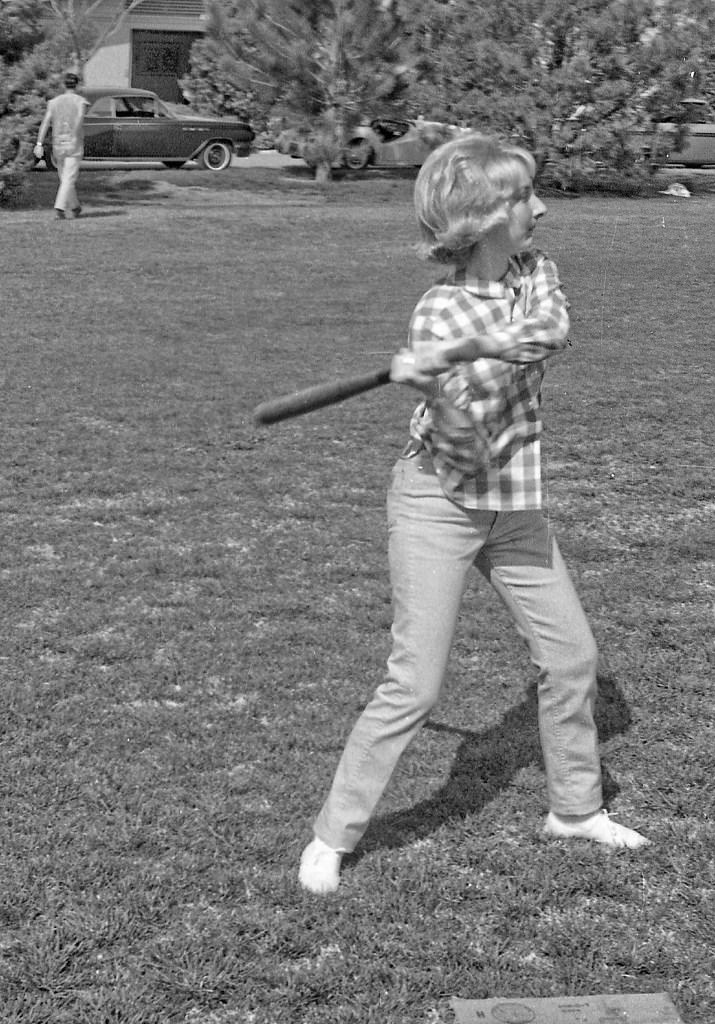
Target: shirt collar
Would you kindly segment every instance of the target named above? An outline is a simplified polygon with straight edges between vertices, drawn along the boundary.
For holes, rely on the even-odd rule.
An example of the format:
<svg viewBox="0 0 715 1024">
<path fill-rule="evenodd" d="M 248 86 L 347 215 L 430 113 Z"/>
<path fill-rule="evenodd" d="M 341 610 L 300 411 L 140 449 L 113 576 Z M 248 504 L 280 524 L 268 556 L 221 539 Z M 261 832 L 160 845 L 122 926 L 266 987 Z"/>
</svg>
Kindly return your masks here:
<svg viewBox="0 0 715 1024">
<path fill-rule="evenodd" d="M 452 283 L 457 286 L 462 287 L 482 298 L 489 298 L 500 299 L 512 296 L 514 289 L 518 290 L 523 282 L 519 265 L 515 258 L 510 258 L 507 271 L 499 281 L 492 281 L 478 278 L 469 274 L 463 267 L 455 270 L 452 279 Z"/>
</svg>

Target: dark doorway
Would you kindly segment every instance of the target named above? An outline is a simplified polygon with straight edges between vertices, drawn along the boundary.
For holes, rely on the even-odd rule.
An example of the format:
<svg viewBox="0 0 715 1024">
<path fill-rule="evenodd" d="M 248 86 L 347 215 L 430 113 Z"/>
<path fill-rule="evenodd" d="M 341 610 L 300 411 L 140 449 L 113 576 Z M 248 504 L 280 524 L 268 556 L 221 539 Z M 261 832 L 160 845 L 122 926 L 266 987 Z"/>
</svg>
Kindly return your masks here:
<svg viewBox="0 0 715 1024">
<path fill-rule="evenodd" d="M 191 47 L 196 39 L 201 38 L 201 34 L 193 32 L 132 30 L 132 64 L 131 87 L 153 90 L 161 98 L 170 102 L 182 102 L 182 96 L 178 81 L 189 71 L 189 56 Z"/>
</svg>

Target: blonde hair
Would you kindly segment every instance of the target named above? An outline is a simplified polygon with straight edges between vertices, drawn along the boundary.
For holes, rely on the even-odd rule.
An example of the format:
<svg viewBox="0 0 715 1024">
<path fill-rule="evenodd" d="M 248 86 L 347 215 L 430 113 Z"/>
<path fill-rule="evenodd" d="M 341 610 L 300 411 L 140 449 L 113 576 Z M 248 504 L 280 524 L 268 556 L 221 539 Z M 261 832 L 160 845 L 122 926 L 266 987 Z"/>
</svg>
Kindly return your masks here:
<svg viewBox="0 0 715 1024">
<path fill-rule="evenodd" d="M 465 265 L 474 246 L 496 225 L 508 221 L 510 205 L 521 183 L 525 169 L 532 179 L 536 169 L 534 158 L 526 150 L 504 143 L 494 137 L 473 133 L 444 144 L 429 154 L 418 175 L 414 191 L 415 211 L 422 238 L 418 251 L 423 258 L 443 263 Z"/>
</svg>

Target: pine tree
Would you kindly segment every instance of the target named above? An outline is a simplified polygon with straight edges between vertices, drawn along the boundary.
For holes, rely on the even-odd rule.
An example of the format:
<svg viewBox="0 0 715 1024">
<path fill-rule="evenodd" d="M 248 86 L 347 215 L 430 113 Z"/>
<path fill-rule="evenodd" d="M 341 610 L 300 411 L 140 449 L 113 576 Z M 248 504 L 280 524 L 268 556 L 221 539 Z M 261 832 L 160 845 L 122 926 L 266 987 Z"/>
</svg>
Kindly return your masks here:
<svg viewBox="0 0 715 1024">
<path fill-rule="evenodd" d="M 43 0 L 7 0 L 0 8 L 0 206 L 13 203 L 22 194 L 25 171 L 32 162 L 30 132 L 41 120 L 45 99 L 51 87 L 51 75 L 54 68 L 52 56 L 44 52 Z"/>
<path fill-rule="evenodd" d="M 345 142 L 347 129 L 372 109 L 396 96 L 406 85 L 406 66 L 403 52 L 404 29 L 391 0 L 252 0 L 230 5 L 214 0 L 207 3 L 207 45 L 222 75 L 250 98 L 266 107 L 279 103 L 308 137 L 304 150 L 307 161 L 315 166 L 317 180 L 327 180 Z"/>
<path fill-rule="evenodd" d="M 42 0 L 13 0 L 0 6 L 0 60 L 9 65 L 15 63 L 43 39 L 43 7 Z"/>
<path fill-rule="evenodd" d="M 651 169 L 643 161 L 637 131 L 669 115 L 685 93 L 712 96 L 715 41 L 715 6 L 711 0 L 571 0 L 479 0 L 414 0 L 411 36 L 419 73 L 409 98 L 428 117 L 449 118 L 509 137 L 535 151 L 542 165 L 548 165 L 554 180 L 569 188 L 638 180 Z M 406 7 L 413 0 L 400 0 Z"/>
</svg>

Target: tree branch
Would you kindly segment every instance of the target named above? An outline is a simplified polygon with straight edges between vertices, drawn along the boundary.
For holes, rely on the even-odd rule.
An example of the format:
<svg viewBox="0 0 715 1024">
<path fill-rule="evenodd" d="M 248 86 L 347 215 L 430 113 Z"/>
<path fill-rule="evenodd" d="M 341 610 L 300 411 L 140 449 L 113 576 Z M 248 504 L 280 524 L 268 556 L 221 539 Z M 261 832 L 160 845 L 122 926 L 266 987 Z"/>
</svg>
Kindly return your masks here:
<svg viewBox="0 0 715 1024">
<path fill-rule="evenodd" d="M 124 22 L 129 15 L 143 0 L 133 0 L 122 12 L 117 19 L 108 26 L 99 36 L 95 41 L 92 47 L 83 59 L 84 64 L 101 49 L 106 39 L 116 31 Z M 86 19 L 91 16 L 92 12 L 102 4 L 103 0 L 95 0 L 90 5 L 85 12 Z"/>
</svg>

